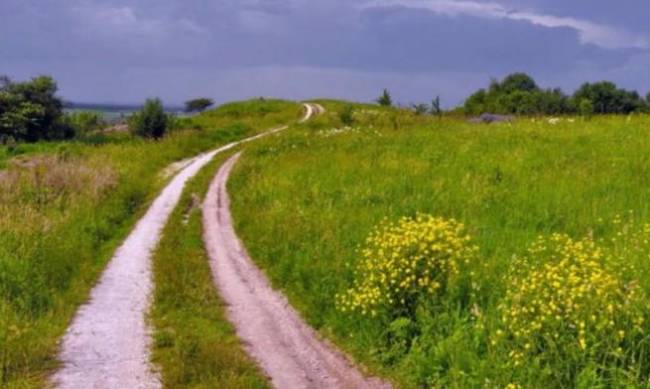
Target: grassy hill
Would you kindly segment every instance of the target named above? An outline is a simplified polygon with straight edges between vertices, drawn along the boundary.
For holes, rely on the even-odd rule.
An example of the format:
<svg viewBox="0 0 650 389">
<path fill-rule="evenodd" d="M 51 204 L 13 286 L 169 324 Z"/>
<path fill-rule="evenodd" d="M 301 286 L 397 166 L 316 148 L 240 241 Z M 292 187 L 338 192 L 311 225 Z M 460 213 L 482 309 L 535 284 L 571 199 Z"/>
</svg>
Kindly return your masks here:
<svg viewBox="0 0 650 389">
<path fill-rule="evenodd" d="M 246 151 L 231 180 L 230 187 L 237 230 L 254 259 L 311 323 L 363 362 L 407 387 L 595 387 L 644 386 L 650 377 L 647 343 L 650 283 L 648 238 L 650 215 L 650 118 L 646 116 L 608 116 L 585 120 L 578 118 L 521 118 L 512 123 L 478 125 L 459 120 L 418 116 L 404 111 L 354 104 L 350 119 L 348 103 L 323 102 L 329 113 L 280 138 L 265 140 Z M 431 280 L 407 278 L 429 265 Z M 341 310 L 340 299 L 350 290 L 354 301 Z M 454 263 L 456 270 L 449 270 L 451 260 L 466 257 L 467 263 Z M 438 256 L 440 262 L 423 266 L 423 259 Z M 429 223 L 423 214 L 441 218 Z M 465 226 L 454 230 L 452 219 Z M 472 256 L 463 247 L 477 247 Z"/>
</svg>

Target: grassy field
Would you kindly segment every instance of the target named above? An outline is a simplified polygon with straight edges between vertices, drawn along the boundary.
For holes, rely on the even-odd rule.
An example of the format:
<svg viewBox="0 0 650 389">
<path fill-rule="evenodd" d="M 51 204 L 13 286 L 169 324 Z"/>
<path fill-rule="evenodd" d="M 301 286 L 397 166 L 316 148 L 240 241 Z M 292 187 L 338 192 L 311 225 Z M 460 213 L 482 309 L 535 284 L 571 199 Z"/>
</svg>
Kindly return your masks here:
<svg viewBox="0 0 650 389">
<path fill-rule="evenodd" d="M 545 119 L 522 118 L 511 124 L 473 125 L 460 120 L 434 118 L 367 106 L 356 106 L 351 120 L 341 114 L 345 104 L 325 101 L 329 113 L 277 139 L 269 139 L 250 147 L 237 167 L 229 184 L 237 229 L 252 256 L 310 323 L 371 368 L 405 387 L 646 387 L 650 376 L 648 351 L 650 274 L 647 266 L 650 211 L 650 120 L 648 116 Z M 436 284 L 430 290 L 405 277 L 401 286 L 399 276 L 407 277 L 412 270 L 398 268 L 401 259 L 416 272 L 421 271 L 422 259 L 433 258 L 429 269 Z M 340 300 L 356 300 L 343 311 Z M 396 285 L 381 283 L 397 276 Z M 365 315 L 354 307 L 369 306 Z M 452 218 L 465 226 L 456 228 Z M 442 219 L 427 220 L 426 214 Z"/>
<path fill-rule="evenodd" d="M 217 295 L 202 238 L 202 218 L 200 204 L 217 169 L 230 153 L 217 157 L 188 184 L 180 201 L 163 233 L 163 237 L 154 257 L 155 290 L 154 305 L 151 317 L 154 330 L 154 360 L 160 367 L 165 388 L 227 388 L 240 389 L 267 388 L 266 379 L 250 361 L 241 348 L 240 341 L 225 318 L 223 304 Z"/>
<path fill-rule="evenodd" d="M 184 126 L 192 129 L 174 132 L 159 142 L 120 138 L 114 142 L 108 141 L 96 146 L 80 143 L 65 143 L 43 146 L 43 152 L 32 150 L 22 157 L 4 161 L 6 168 L 0 170 L 0 386 L 14 388 L 40 387 L 56 364 L 57 341 L 63 333 L 77 306 L 85 300 L 91 287 L 115 249 L 167 179 L 160 173 L 170 163 L 220 145 L 299 118 L 301 107 L 291 102 L 254 100 L 248 102 L 229 104 L 186 121 Z"/>
</svg>

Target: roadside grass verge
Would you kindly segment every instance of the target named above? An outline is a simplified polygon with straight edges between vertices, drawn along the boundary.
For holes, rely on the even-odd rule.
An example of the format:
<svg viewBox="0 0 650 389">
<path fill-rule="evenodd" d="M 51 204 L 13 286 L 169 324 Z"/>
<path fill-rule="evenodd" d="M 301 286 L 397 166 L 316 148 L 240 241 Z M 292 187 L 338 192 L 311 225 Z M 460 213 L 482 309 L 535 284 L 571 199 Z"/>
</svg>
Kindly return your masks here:
<svg viewBox="0 0 650 389">
<path fill-rule="evenodd" d="M 650 116 L 592 118 L 589 122 L 573 117 L 550 122 L 543 118 L 524 118 L 512 124 L 474 125 L 458 120 L 417 116 L 403 112 L 356 105 L 353 124 L 345 127 L 337 114 L 345 103 L 324 103 L 329 112 L 277 139 L 267 139 L 250 147 L 234 171 L 229 185 L 236 228 L 252 257 L 310 323 L 372 369 L 389 377 L 404 387 L 504 387 L 514 383 L 522 387 L 635 387 L 647 385 L 648 376 L 644 337 L 629 339 L 639 326 L 647 335 L 649 326 L 631 322 L 617 335 L 594 328 L 583 345 L 581 327 L 567 320 L 558 334 L 562 342 L 556 354 L 546 351 L 544 333 L 533 326 L 534 342 L 518 345 L 516 330 L 504 342 L 494 337 L 513 328 L 503 322 L 502 313 L 530 307 L 540 302 L 524 305 L 517 296 L 550 301 L 550 297 L 519 291 L 540 264 L 551 263 L 552 256 L 537 258 L 534 243 L 539 235 L 549 240 L 555 233 L 568 235 L 572 240 L 565 244 L 582 247 L 576 257 L 604 270 L 610 286 L 626 284 L 627 289 L 603 291 L 602 296 L 640 287 L 646 295 L 650 292 L 649 254 L 644 224 L 650 222 Z M 389 223 L 420 213 L 461 221 L 479 249 L 470 296 L 458 301 L 444 296 L 420 301 L 408 315 L 380 314 L 374 317 L 337 310 L 335 297 L 351 287 L 366 239 L 385 218 Z M 585 317 L 588 325 L 608 316 L 610 300 L 595 305 L 608 309 Z M 554 286 L 544 290 L 552 294 L 566 289 Z M 600 248 L 589 252 L 590 239 Z M 640 316 L 649 317 L 647 303 Z M 612 348 L 600 351 L 611 338 Z"/>
<path fill-rule="evenodd" d="M 78 306 L 86 300 L 89 291 L 114 251 L 167 179 L 160 172 L 170 163 L 300 118 L 300 105 L 290 102 L 257 100 L 230 104 L 186 121 L 187 130 L 176 131 L 158 142 L 133 139 L 94 146 L 75 142 L 58 144 L 55 150 L 7 161 L 7 168 L 0 171 L 0 386 L 12 388 L 43 387 L 49 373 L 56 367 L 57 343 Z"/>
<path fill-rule="evenodd" d="M 164 230 L 161 242 L 154 256 L 154 273 L 155 287 L 153 308 L 150 317 L 154 329 L 153 340 L 153 361 L 160 367 L 164 388 L 267 388 L 266 380 L 255 364 L 248 359 L 233 329 L 226 319 L 224 306 L 215 287 L 203 241 L 201 205 L 210 183 L 218 168 L 231 152 L 218 156 L 193 179 L 189 182 L 179 203 Z"/>
</svg>

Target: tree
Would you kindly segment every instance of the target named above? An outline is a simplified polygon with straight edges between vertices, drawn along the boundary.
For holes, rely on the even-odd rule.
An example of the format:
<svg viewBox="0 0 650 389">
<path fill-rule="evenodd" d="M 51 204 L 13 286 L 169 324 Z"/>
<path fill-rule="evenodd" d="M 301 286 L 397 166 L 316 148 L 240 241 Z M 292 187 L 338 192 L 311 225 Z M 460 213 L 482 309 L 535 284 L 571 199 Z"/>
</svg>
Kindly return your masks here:
<svg viewBox="0 0 650 389">
<path fill-rule="evenodd" d="M 437 96 L 432 100 L 431 109 L 431 113 L 436 116 L 441 117 L 442 115 L 441 101 L 439 96 Z"/>
<path fill-rule="evenodd" d="M 185 104 L 185 112 L 201 112 L 213 105 L 214 105 L 214 100 L 207 98 L 198 98 L 187 101 Z"/>
<path fill-rule="evenodd" d="M 416 104 L 412 104 L 412 108 L 415 114 L 419 116 L 420 115 L 422 115 L 426 114 L 429 110 L 429 108 L 427 104 L 422 103 L 418 103 Z"/>
<path fill-rule="evenodd" d="M 56 82 L 50 77 L 46 76 L 35 77 L 29 81 L 16 83 L 11 81 L 7 76 L 1 76 L 0 81 L 0 137 L 11 137 L 17 140 L 33 142 L 43 139 L 49 140 L 66 138 L 74 135 L 67 131 L 65 126 L 61 126 L 60 119 L 63 114 L 63 101 L 56 96 L 57 88 Z"/>
<path fill-rule="evenodd" d="M 502 80 L 500 84 L 500 90 L 506 93 L 510 93 L 514 91 L 532 92 L 540 90 L 536 83 L 532 77 L 525 73 L 514 73 L 509 75 Z"/>
<path fill-rule="evenodd" d="M 392 98 L 388 90 L 384 89 L 381 96 L 376 100 L 379 105 L 384 106 L 392 106 Z"/>
<path fill-rule="evenodd" d="M 465 101 L 464 108 L 465 113 L 473 115 L 479 115 L 483 113 L 487 112 L 486 105 L 486 101 L 488 97 L 488 94 L 485 89 L 480 89 L 473 94 Z"/>
<path fill-rule="evenodd" d="M 590 100 L 593 104 L 595 113 L 602 114 L 609 114 L 613 113 L 626 114 L 636 111 L 642 107 L 642 100 L 637 92 L 618 88 L 614 83 L 605 81 L 594 83 L 584 83 L 574 94 L 572 99 L 579 104 L 584 99 Z"/>
<path fill-rule="evenodd" d="M 138 112 L 132 115 L 129 121 L 129 127 L 131 132 L 135 135 L 146 138 L 159 139 L 163 137 L 167 129 L 168 121 L 167 115 L 164 111 L 163 105 L 160 99 L 147 99 L 142 109 Z"/>
</svg>

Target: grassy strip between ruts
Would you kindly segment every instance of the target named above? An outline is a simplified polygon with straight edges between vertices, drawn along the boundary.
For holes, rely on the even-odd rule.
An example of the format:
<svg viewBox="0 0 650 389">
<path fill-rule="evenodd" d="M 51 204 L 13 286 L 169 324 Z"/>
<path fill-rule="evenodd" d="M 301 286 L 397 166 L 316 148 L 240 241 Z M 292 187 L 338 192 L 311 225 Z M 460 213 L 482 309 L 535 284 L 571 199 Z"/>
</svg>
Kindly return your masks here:
<svg viewBox="0 0 650 389">
<path fill-rule="evenodd" d="M 300 108 L 296 103 L 271 100 L 246 102 L 229 104 L 191 119 L 187 124 L 192 129 L 175 132 L 157 142 L 131 139 L 95 146 L 73 143 L 61 143 L 54 152 L 31 155 L 27 158 L 8 162 L 6 169 L 0 170 L 0 386 L 11 388 L 43 387 L 50 371 L 56 367 L 57 342 L 77 308 L 87 297 L 90 289 L 115 250 L 166 180 L 160 172 L 172 162 L 298 119 Z"/>
<path fill-rule="evenodd" d="M 151 321 L 154 328 L 153 360 L 160 369 L 165 388 L 268 388 L 265 377 L 246 356 L 231 326 L 225 319 L 224 308 L 215 288 L 202 238 L 201 202 L 217 169 L 231 152 L 218 156 L 188 184 L 180 201 L 163 233 L 161 242 L 154 256 L 154 268 L 155 290 Z"/>
<path fill-rule="evenodd" d="M 234 170 L 229 185 L 236 228 L 254 260 L 314 327 L 331 336 L 340 346 L 405 387 L 497 388 L 600 387 L 647 387 L 649 377 L 646 347 L 649 328 L 639 315 L 650 316 L 650 310 L 630 294 L 650 294 L 649 226 L 639 228 L 650 221 L 650 116 L 579 118 L 521 118 L 513 123 L 474 125 L 458 120 L 416 117 L 408 113 L 356 105 L 352 122 L 345 127 L 336 113 L 342 104 L 325 103 L 328 113 L 276 139 L 268 139 L 251 146 Z M 453 295 L 436 294 L 415 304 L 417 309 L 403 313 L 380 313 L 376 317 L 336 309 L 337 294 L 344 294 L 359 274 L 354 271 L 362 262 L 366 239 L 386 218 L 389 223 L 420 213 L 461 221 L 479 249 L 470 271 L 474 297 L 457 301 Z M 558 245 L 571 266 L 556 265 Z M 579 269 L 584 273 L 568 275 L 557 269 Z M 591 282 L 592 278 L 604 278 L 607 282 Z M 593 292 L 578 295 L 585 287 Z"/>
</svg>

